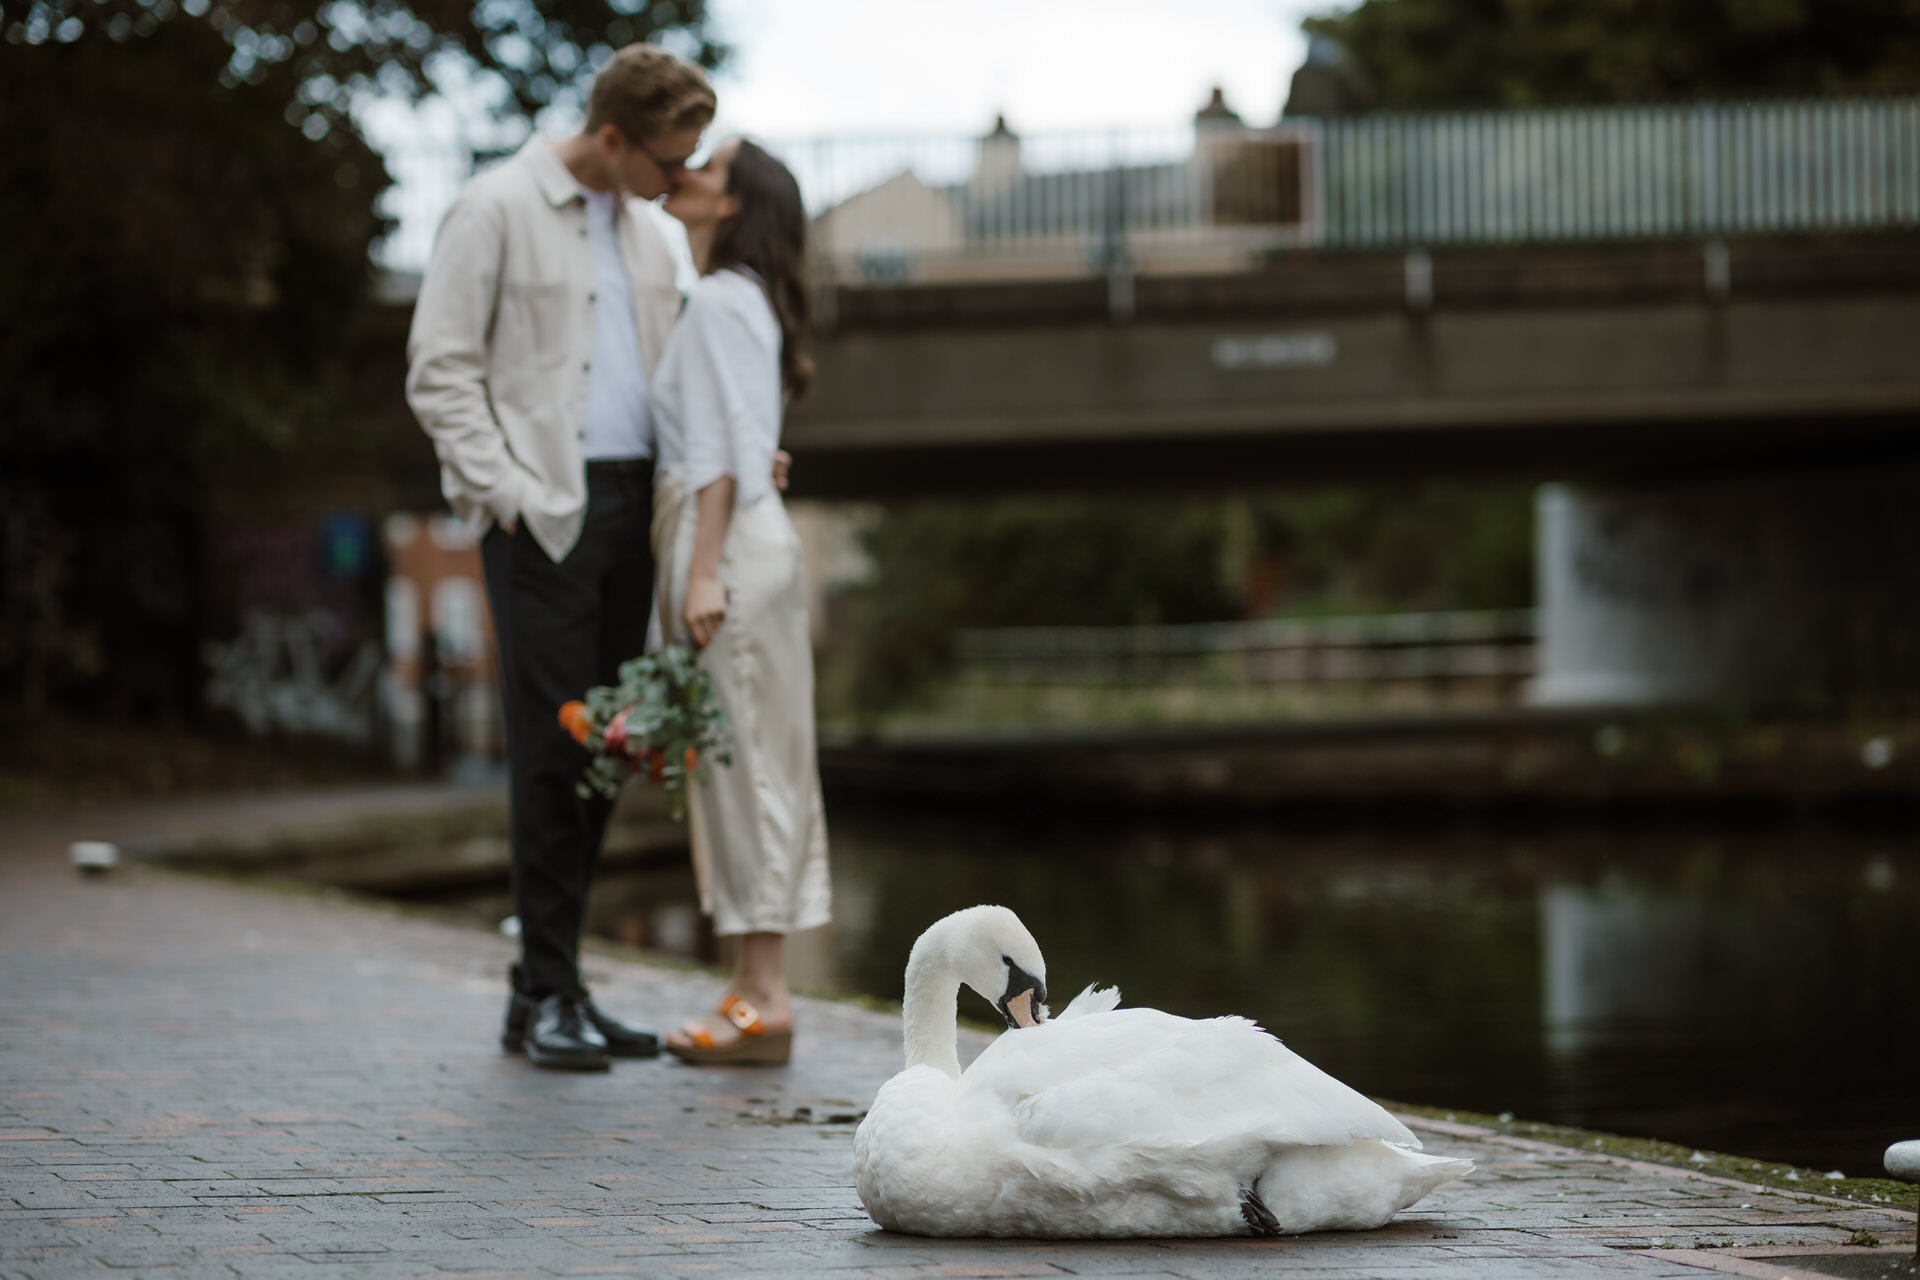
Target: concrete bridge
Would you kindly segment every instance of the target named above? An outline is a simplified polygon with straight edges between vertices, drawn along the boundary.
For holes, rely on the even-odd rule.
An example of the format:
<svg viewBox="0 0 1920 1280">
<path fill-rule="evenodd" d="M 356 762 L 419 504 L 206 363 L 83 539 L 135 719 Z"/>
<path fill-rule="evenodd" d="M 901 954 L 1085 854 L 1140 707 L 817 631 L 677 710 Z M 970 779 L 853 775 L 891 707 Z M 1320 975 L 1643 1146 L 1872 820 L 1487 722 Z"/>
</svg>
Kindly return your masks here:
<svg viewBox="0 0 1920 1280">
<path fill-rule="evenodd" d="M 1912 457 L 1920 440 L 1920 237 L 1287 256 L 1256 272 L 1132 278 L 1130 307 L 1116 313 L 1108 279 L 834 289 L 830 323 L 816 339 L 817 392 L 791 414 L 787 440 L 805 460 L 795 484 L 810 496 L 853 497 L 1111 485 L 1206 486 L 1447 474 L 1562 479 L 1720 474 Z"/>
</svg>

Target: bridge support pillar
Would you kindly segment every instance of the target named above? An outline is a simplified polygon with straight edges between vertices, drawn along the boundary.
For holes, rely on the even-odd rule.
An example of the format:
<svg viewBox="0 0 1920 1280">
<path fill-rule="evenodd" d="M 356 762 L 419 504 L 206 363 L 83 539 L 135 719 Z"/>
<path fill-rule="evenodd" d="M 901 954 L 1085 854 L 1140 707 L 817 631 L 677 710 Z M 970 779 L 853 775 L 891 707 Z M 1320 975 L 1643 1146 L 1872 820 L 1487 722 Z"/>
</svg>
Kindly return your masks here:
<svg viewBox="0 0 1920 1280">
<path fill-rule="evenodd" d="M 1536 536 L 1540 629 L 1538 668 L 1528 699 L 1538 705 L 1653 705 L 1734 701 L 1747 704 L 1874 708 L 1910 703 L 1920 691 L 1920 556 L 1920 518 L 1912 473 L 1680 485 L 1544 486 L 1538 497 Z"/>
</svg>

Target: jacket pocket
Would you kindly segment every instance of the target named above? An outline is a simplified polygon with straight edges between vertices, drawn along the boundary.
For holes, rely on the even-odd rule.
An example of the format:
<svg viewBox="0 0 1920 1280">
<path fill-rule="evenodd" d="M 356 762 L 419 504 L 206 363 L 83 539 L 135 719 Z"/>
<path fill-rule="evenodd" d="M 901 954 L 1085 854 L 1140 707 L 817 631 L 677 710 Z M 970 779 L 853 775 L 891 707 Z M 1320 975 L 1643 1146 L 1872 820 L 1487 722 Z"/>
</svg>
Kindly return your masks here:
<svg viewBox="0 0 1920 1280">
<path fill-rule="evenodd" d="M 493 354 L 497 369 L 518 371 L 516 367 L 525 364 L 529 371 L 557 366 L 569 359 L 572 345 L 571 318 L 567 285 L 563 283 L 506 282 L 501 285 L 500 303 L 494 331 Z"/>
</svg>

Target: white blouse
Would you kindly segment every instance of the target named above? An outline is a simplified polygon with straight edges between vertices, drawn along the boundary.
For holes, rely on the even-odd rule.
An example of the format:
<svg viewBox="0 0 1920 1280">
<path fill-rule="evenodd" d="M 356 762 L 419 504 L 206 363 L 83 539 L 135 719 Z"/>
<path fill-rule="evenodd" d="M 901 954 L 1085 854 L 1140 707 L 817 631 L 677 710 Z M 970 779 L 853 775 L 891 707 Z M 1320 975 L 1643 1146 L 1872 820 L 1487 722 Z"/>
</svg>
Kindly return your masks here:
<svg viewBox="0 0 1920 1280">
<path fill-rule="evenodd" d="M 756 279 L 732 268 L 700 278 L 670 336 L 651 383 L 657 466 L 675 475 L 692 494 L 728 474 L 736 479 L 736 507 L 750 506 L 770 491 L 773 456 L 779 445 L 784 403 L 780 366 L 781 330 L 769 300 Z"/>
</svg>

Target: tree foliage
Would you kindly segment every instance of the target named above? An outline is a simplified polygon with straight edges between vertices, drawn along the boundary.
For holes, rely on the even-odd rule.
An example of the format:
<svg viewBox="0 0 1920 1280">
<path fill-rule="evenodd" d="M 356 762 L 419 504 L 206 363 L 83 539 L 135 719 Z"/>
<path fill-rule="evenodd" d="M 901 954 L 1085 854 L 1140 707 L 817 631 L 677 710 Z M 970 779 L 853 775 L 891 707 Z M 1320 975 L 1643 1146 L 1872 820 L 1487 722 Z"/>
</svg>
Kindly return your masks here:
<svg viewBox="0 0 1920 1280">
<path fill-rule="evenodd" d="M 717 66 L 728 51 L 708 34 L 705 0 L 7 0 L 0 4 L 0 36 L 14 46 L 72 42 L 101 33 L 119 43 L 145 41 L 171 25 L 204 27 L 227 47 L 217 79 L 225 87 L 276 81 L 293 87 L 286 116 L 312 135 L 348 123 L 356 95 L 368 90 L 411 98 L 431 89 L 449 59 L 467 64 L 506 89 L 501 111 L 529 116 L 548 106 L 578 103 L 595 67 L 615 48 L 637 41 L 657 40 L 708 66 Z"/>
<path fill-rule="evenodd" d="M 1182 499 L 1011 498 L 976 502 L 929 502 L 889 508 L 865 535 L 865 548 L 873 566 L 872 580 L 852 604 L 853 662 L 859 672 L 852 694 L 862 709 L 878 709 L 909 695 L 949 659 L 955 628 L 1019 625 L 1088 625 L 1195 621 L 1231 616 L 1237 600 L 1221 574 L 1222 527 L 1217 503 Z"/>
<path fill-rule="evenodd" d="M 1706 96 L 1908 91 L 1920 87 L 1920 0 L 1364 0 L 1349 11 L 1310 18 L 1306 30 L 1336 40 L 1370 79 L 1382 105 L 1401 108 L 1474 107 L 1673 99 Z"/>
<path fill-rule="evenodd" d="M 1275 562 L 1283 575 L 1273 604 L 1286 612 L 1328 615 L 1402 611 L 1525 607 L 1534 600 L 1533 495 L 1524 485 L 1393 484 L 1363 487 L 1344 486 L 1269 495 L 1249 501 L 1252 553 Z"/>
<path fill-rule="evenodd" d="M 15 462 L 84 457 L 160 468 L 148 481 L 175 484 L 196 447 L 233 432 L 283 444 L 324 404 L 340 347 L 365 289 L 368 248 L 384 226 L 373 205 L 387 179 L 381 163 L 357 136 L 343 129 L 310 138 L 284 119 L 292 87 L 284 67 L 227 88 L 218 83 L 230 46 L 208 26 L 177 21 L 122 40 L 84 30 L 72 40 L 0 44 L 0 231 L 10 249 L 0 273 L 0 306 L 11 320 L 0 336 L 0 405 L 5 455 Z"/>
<path fill-rule="evenodd" d="M 1515 486 L 1394 486 L 1344 487 L 1246 496 L 1019 498 L 905 504 L 886 510 L 864 535 L 873 576 L 849 603 L 850 650 L 835 662 L 857 674 L 848 684 L 855 710 L 873 712 L 910 696 L 949 662 L 954 630 L 961 628 L 1050 625 L 1125 625 L 1214 621 L 1246 616 L 1250 574 L 1256 563 L 1279 570 L 1279 588 L 1264 604 L 1269 611 L 1316 614 L 1524 606 L 1532 600 L 1531 494 Z"/>
</svg>

